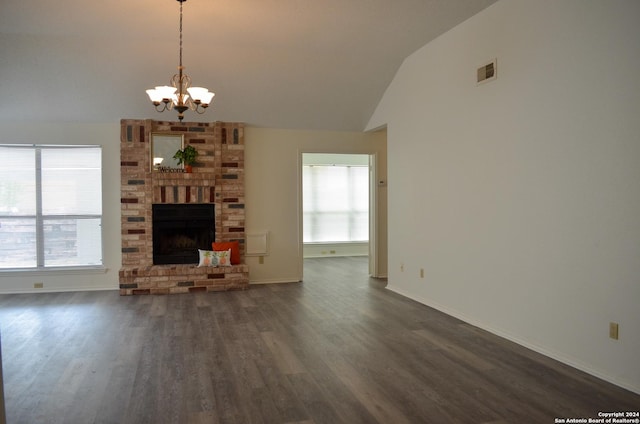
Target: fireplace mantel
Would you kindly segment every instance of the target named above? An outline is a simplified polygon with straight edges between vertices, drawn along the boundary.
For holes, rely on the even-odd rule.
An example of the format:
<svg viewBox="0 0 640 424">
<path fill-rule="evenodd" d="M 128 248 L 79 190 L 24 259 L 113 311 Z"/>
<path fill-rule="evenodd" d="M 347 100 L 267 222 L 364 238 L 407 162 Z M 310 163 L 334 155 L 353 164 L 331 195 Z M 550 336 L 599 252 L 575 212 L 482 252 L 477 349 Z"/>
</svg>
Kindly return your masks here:
<svg viewBox="0 0 640 424">
<path fill-rule="evenodd" d="M 216 241 L 239 241 L 243 259 L 245 242 L 244 175 L 244 125 L 240 123 L 182 123 L 147 120 L 121 120 L 121 215 L 122 237 L 122 267 L 120 271 L 120 295 L 181 293 L 204 290 L 209 291 L 244 289 L 248 287 L 248 266 L 243 264 L 232 267 L 202 268 L 192 265 L 153 265 L 152 204 L 206 203 L 215 205 Z M 191 145 L 198 150 L 198 162 L 191 173 L 151 171 L 150 135 L 163 132 L 169 134 L 183 134 L 185 145 Z"/>
</svg>

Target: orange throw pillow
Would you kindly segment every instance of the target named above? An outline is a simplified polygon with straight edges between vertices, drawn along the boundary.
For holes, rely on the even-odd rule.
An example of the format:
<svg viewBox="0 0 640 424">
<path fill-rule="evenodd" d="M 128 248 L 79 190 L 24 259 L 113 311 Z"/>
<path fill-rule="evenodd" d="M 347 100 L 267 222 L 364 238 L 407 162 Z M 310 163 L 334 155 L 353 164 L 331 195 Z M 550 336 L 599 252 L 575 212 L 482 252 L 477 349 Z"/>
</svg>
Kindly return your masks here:
<svg viewBox="0 0 640 424">
<path fill-rule="evenodd" d="M 231 242 L 212 242 L 212 249 L 215 251 L 225 251 L 231 249 L 231 264 L 234 265 L 240 264 L 240 256 L 239 241 L 233 241 Z"/>
</svg>

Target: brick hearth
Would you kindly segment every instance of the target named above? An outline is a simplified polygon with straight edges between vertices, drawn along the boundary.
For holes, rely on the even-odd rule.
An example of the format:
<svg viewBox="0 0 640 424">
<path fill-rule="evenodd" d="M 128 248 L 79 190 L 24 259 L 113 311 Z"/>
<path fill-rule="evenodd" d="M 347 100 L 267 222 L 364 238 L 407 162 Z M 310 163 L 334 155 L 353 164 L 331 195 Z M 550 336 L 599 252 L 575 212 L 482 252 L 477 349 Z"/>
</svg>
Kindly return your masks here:
<svg viewBox="0 0 640 424">
<path fill-rule="evenodd" d="M 184 293 L 194 291 L 214 291 L 244 289 L 248 287 L 249 269 L 245 263 L 230 267 L 198 267 L 194 265 L 153 265 L 152 228 L 152 203 L 214 203 L 215 209 L 216 241 L 239 241 L 243 260 L 245 239 L 244 178 L 244 125 L 237 123 L 191 123 L 163 122 L 148 120 L 121 120 L 121 217 L 122 239 L 122 267 L 119 273 L 120 295 Z M 198 162 L 191 174 L 151 172 L 151 133 L 184 134 L 184 145 L 192 145 L 199 151 Z"/>
</svg>

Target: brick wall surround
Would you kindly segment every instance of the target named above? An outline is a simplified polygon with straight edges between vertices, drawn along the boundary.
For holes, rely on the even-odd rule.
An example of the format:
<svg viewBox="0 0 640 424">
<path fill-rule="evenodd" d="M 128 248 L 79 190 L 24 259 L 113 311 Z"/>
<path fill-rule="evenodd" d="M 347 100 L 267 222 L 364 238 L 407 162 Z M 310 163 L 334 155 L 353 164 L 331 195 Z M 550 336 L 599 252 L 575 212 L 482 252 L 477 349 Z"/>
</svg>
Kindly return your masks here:
<svg viewBox="0 0 640 424">
<path fill-rule="evenodd" d="M 163 121 L 122 119 L 121 125 L 121 198 L 122 266 L 119 273 L 120 295 L 186 293 L 194 291 L 216 291 L 244 289 L 248 288 L 249 270 L 244 261 L 245 225 L 244 192 L 244 125 L 240 123 L 184 123 Z M 215 203 L 215 217 L 216 241 L 240 241 L 242 264 L 229 267 L 198 267 L 194 265 L 153 265 L 152 236 L 152 207 L 153 203 Z M 183 134 L 185 145 L 193 145 L 198 151 L 198 158 L 192 174 L 151 172 L 151 137 L 152 133 Z"/>
</svg>

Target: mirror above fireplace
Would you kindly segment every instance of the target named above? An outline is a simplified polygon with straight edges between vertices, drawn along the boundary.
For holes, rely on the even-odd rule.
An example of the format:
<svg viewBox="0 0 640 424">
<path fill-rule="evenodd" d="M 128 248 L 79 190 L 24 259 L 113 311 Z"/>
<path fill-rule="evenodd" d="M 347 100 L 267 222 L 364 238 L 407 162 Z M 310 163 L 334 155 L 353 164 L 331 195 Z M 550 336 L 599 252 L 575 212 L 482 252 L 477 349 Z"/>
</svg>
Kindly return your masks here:
<svg viewBox="0 0 640 424">
<path fill-rule="evenodd" d="M 159 171 L 163 170 L 167 171 L 183 169 L 183 165 L 178 165 L 178 160 L 173 158 L 173 157 L 178 150 L 182 150 L 184 146 L 184 136 L 181 134 L 153 133 L 151 136 L 151 171 Z"/>
</svg>

